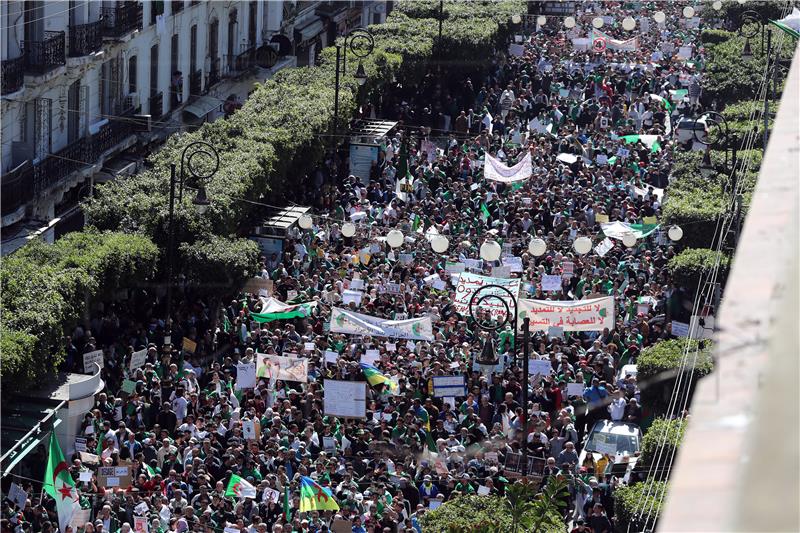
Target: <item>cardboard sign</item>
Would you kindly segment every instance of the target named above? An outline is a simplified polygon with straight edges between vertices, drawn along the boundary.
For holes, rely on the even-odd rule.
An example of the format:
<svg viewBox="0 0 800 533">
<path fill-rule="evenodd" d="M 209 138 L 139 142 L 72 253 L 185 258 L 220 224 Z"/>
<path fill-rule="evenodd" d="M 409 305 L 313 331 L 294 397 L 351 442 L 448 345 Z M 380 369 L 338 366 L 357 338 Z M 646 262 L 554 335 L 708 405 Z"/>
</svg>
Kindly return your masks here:
<svg viewBox="0 0 800 533">
<path fill-rule="evenodd" d="M 196 352 L 197 344 L 196 342 L 188 338 L 184 337 L 182 342 L 182 346 L 184 351 L 187 352 L 194 354 Z"/>
<path fill-rule="evenodd" d="M 85 452 L 79 452 L 81 462 L 87 465 L 100 465 L 100 456 L 91 453 Z"/>
<path fill-rule="evenodd" d="M 242 420 L 242 431 L 243 435 L 246 440 L 251 440 L 258 441 L 260 438 L 260 422 L 256 419 L 252 420 Z"/>
<path fill-rule="evenodd" d="M 109 488 L 120 488 L 124 489 L 130 487 L 132 480 L 131 472 L 129 466 L 113 466 L 109 467 L 98 467 L 98 486 Z"/>
<path fill-rule="evenodd" d="M 131 370 L 134 370 L 144 366 L 147 358 L 147 353 L 148 351 L 145 347 L 145 349 L 133 352 L 131 356 L 130 367 Z"/>
<path fill-rule="evenodd" d="M 94 362 L 101 368 L 105 367 L 104 366 L 104 358 L 102 350 L 96 350 L 83 354 L 84 368 L 84 372 L 90 374 L 94 372 Z"/>
<path fill-rule="evenodd" d="M 28 494 L 22 489 L 23 488 L 12 481 L 8 495 L 8 499 L 15 503 L 20 509 L 20 510 L 24 510 Z"/>
<path fill-rule="evenodd" d="M 261 295 L 262 291 L 266 292 L 265 296 L 269 296 L 273 294 L 273 281 L 269 279 L 258 277 L 252 278 L 246 282 L 242 292 L 257 295 Z"/>
</svg>

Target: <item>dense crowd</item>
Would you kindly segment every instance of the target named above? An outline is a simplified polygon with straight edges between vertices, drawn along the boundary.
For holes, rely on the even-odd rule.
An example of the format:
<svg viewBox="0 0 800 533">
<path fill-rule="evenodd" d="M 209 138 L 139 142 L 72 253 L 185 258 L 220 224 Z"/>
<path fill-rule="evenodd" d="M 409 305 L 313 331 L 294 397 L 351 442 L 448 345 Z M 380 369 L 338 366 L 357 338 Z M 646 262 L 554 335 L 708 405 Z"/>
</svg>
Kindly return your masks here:
<svg viewBox="0 0 800 533">
<path fill-rule="evenodd" d="M 130 299 L 95 309 L 92 319 L 67 337 L 68 367 L 82 368 L 82 353 L 105 348 L 104 389 L 78 431 L 103 465 L 132 464 L 132 484 L 121 491 L 101 485 L 96 474 L 84 482 L 79 472 L 98 469 L 73 453 L 70 469 L 92 518 L 78 528 L 87 533 L 129 531 L 136 516 L 145 516 L 151 531 L 327 532 L 337 518 L 352 522 L 352 531 L 421 532 L 424 514 L 460 494 L 499 494 L 523 474 L 545 485 L 558 476 L 569 482 L 569 505 L 563 517 L 579 531 L 613 531 L 613 492 L 620 483 L 635 481 L 611 464 L 636 458 L 590 453 L 579 462 L 584 439 L 594 422 L 604 419 L 641 424 L 644 416 L 635 375 L 619 372 L 625 364 L 634 364 L 642 349 L 670 336 L 670 320 L 685 317 L 685 293 L 670 277 L 665 266 L 675 252 L 662 229 L 626 248 L 618 239 L 608 253 L 577 254 L 572 243 L 583 235 L 600 244 L 602 221 L 644 224 L 659 219 L 672 159 L 676 118 L 699 105 L 699 49 L 679 58 L 680 47 L 691 45 L 697 31 L 678 26 L 679 4 L 658 3 L 668 16 L 666 26 L 649 20 L 648 31 L 624 32 L 619 25 L 622 15 L 638 15 L 621 3 L 604 2 L 600 14 L 617 20 L 601 29 L 619 41 L 638 34 L 634 51 L 581 49 L 572 39 L 586 36 L 601 5 L 585 4 L 573 31 L 550 22 L 540 31 L 525 33 L 521 49 L 499 51 L 485 76 L 429 83 L 383 102 L 383 114 L 403 127 L 384 141 L 369 180 L 349 176 L 316 186 L 312 203 L 318 207 L 312 230 L 293 228 L 280 253 L 263 255 L 260 276 L 272 281 L 272 297 L 287 303 L 318 301 L 318 312 L 305 318 L 255 323 L 249 317 L 263 306 L 260 294 L 246 293 L 229 302 L 185 300 L 170 325 L 159 318 L 156 294 L 139 290 Z M 453 304 L 455 284 L 447 265 L 479 259 L 479 247 L 489 237 L 505 245 L 505 254 L 521 258 L 522 298 L 562 300 L 613 295 L 616 321 L 614 330 L 532 334 L 531 358 L 550 360 L 553 373 L 523 382 L 520 341 L 505 326 L 497 336 L 483 331 L 468 313 L 456 313 Z M 375 367 L 398 382 L 399 392 L 392 394 L 387 386 L 369 386 L 366 419 L 341 419 L 323 414 L 326 379 L 365 381 L 358 363 L 369 349 L 380 351 Z M 389 319 L 431 316 L 435 340 L 414 342 L 331 333 L 328 324 L 332 306 Z M 236 390 L 237 363 L 255 361 L 256 352 L 309 358 L 307 383 L 260 379 L 254 389 Z M 487 154 L 512 165 L 531 154 L 533 175 L 522 183 L 506 184 L 482 179 Z M 299 477 L 307 476 L 332 491 L 340 510 L 299 513 Z M 23 531 L 48 532 L 58 527 L 47 499 L 39 507 L 31 482 L 19 481 L 32 495 L 22 514 Z M 464 375 L 468 396 L 451 399 L 432 397 L 432 376 Z M 232 499 L 224 493 L 233 473 L 258 487 L 256 498 Z M 356 278 L 364 281 L 362 301 L 343 304 L 343 294 Z M 437 255 L 427 242 L 434 233 L 449 238 L 449 251 Z M 542 276 L 562 274 L 561 291 L 542 292 Z M 395 251 L 385 242 L 388 229 L 402 230 L 406 243 Z M 244 419 L 260 421 L 259 437 L 246 440 L 241 426 Z M 545 240 L 547 252 L 535 257 L 527 248 L 533 234 Z M 131 371 L 130 354 L 147 347 L 146 364 Z M 528 386 L 528 435 L 523 432 L 522 389 Z M 498 363 L 488 370 L 478 360 L 493 346 Z M 414 183 L 398 195 L 398 183 L 407 168 Z M 483 261 L 475 271 L 490 276 L 499 262 Z M 356 219 L 358 230 L 352 238 L 342 235 L 343 224 Z M 30 480 L 42 479 L 45 457 L 30 473 Z M 583 384 L 583 394 L 567 394 L 569 383 Z M 510 465 L 513 457 L 525 457 L 523 471 Z M 330 350 L 339 354 L 334 364 L 323 357 Z M 121 391 L 124 380 L 134 381 L 134 390 Z"/>
</svg>

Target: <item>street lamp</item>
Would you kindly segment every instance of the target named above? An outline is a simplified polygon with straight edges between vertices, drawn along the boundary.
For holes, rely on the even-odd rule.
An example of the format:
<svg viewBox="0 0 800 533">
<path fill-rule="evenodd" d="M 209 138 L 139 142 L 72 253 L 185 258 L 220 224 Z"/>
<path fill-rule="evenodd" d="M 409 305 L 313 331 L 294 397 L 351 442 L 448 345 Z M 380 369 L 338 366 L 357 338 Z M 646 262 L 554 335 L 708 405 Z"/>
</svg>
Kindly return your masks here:
<svg viewBox="0 0 800 533">
<path fill-rule="evenodd" d="M 355 73 L 354 77 L 360 86 L 366 82 L 367 78 L 366 73 L 361 60 L 371 54 L 374 48 L 374 39 L 372 34 L 368 29 L 359 27 L 352 30 L 345 36 L 343 45 L 335 44 L 336 52 L 335 85 L 334 119 L 333 130 L 333 142 L 334 152 L 337 144 L 337 140 L 339 116 L 339 105 L 340 75 L 346 74 L 347 53 L 348 49 L 355 56 L 359 58 L 359 64 Z"/>
<path fill-rule="evenodd" d="M 766 39 L 766 72 L 767 88 L 769 85 L 770 73 L 774 78 L 777 74 L 777 57 L 773 63 L 772 73 L 770 69 L 770 57 L 772 53 L 772 31 L 765 23 L 758 11 L 748 10 L 742 13 L 740 17 L 740 24 L 739 33 L 745 37 L 745 43 L 740 57 L 745 61 L 751 61 L 753 57 L 750 41 L 752 38 L 760 34 L 761 38 L 761 53 L 764 54 L 765 48 L 764 44 Z M 769 91 L 765 89 L 763 100 L 763 149 L 766 150 L 768 140 L 769 116 Z M 773 88 L 775 83 L 773 80 Z"/>
<path fill-rule="evenodd" d="M 175 221 L 174 217 L 176 193 L 176 186 L 178 186 L 178 205 L 182 203 L 184 185 L 187 171 L 192 179 L 198 183 L 197 196 L 191 201 L 199 214 L 204 214 L 211 203 L 202 181 L 212 178 L 219 169 L 220 161 L 218 151 L 210 144 L 203 141 L 196 141 L 186 146 L 181 154 L 179 172 L 176 172 L 176 164 L 170 164 L 170 194 L 169 198 L 168 239 L 167 303 L 166 318 L 168 324 L 171 319 L 173 279 L 175 248 Z M 207 160 L 213 163 L 204 170 L 198 166 L 198 161 Z"/>
<path fill-rule="evenodd" d="M 517 340 L 518 322 L 518 298 L 507 288 L 500 285 L 490 284 L 481 287 L 473 293 L 468 306 L 471 318 L 478 328 L 491 334 L 498 331 L 508 323 L 513 327 L 513 342 L 512 355 L 516 363 L 518 344 Z M 523 417 L 522 430 L 523 435 L 522 444 L 523 450 L 527 442 L 528 414 L 528 403 L 529 371 L 528 367 L 530 336 L 530 320 L 526 315 L 523 319 L 522 329 L 523 337 L 523 359 L 522 363 L 523 375 L 522 400 Z M 504 311 L 503 320 L 498 323 L 491 319 L 482 322 L 478 317 L 481 313 L 481 306 L 483 302 L 491 299 L 499 301 Z M 494 358 L 493 345 L 490 339 L 487 339 L 481 356 Z M 506 298 L 511 301 L 510 306 Z"/>
</svg>

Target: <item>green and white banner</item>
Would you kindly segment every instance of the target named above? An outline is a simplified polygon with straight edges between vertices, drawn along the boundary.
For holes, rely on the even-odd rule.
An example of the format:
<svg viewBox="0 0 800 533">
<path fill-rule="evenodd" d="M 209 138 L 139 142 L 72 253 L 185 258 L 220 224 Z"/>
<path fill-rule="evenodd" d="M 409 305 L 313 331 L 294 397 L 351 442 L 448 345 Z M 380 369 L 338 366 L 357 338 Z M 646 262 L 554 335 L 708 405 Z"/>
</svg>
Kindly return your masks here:
<svg viewBox="0 0 800 533">
<path fill-rule="evenodd" d="M 605 236 L 614 239 L 622 240 L 625 235 L 632 235 L 638 239 L 648 236 L 659 228 L 659 224 L 631 224 L 619 221 L 600 224 L 602 231 Z"/>
<path fill-rule="evenodd" d="M 282 302 L 274 298 L 270 297 L 268 298 L 261 298 L 262 305 L 262 309 L 260 313 L 250 313 L 251 319 L 259 323 L 269 322 L 277 320 L 284 320 L 296 318 L 310 317 L 317 305 L 317 302 L 306 302 L 294 305 L 290 305 Z"/>
<path fill-rule="evenodd" d="M 433 341 L 433 335 L 431 317 L 416 318 L 404 320 L 388 320 L 368 315 L 357 313 L 334 307 L 331 312 L 330 331 L 334 333 L 341 333 L 370 336 L 396 338 L 403 339 Z"/>
</svg>

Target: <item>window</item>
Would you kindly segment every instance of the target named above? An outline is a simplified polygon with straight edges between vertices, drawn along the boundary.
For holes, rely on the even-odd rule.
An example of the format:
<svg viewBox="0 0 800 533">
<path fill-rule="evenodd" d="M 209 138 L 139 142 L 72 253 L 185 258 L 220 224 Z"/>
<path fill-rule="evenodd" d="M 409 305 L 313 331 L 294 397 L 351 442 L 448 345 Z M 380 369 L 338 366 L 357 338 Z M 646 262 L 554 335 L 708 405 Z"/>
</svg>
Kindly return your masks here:
<svg viewBox="0 0 800 533">
<path fill-rule="evenodd" d="M 248 47 L 256 47 L 257 31 L 257 2 L 252 1 L 249 3 L 248 24 Z"/>
<path fill-rule="evenodd" d="M 137 56 L 131 56 L 128 61 L 128 94 L 135 93 L 137 92 Z"/>
<path fill-rule="evenodd" d="M 151 46 L 150 57 L 150 91 L 151 95 L 155 95 L 158 91 L 158 62 L 159 48 L 158 44 Z"/>
<path fill-rule="evenodd" d="M 152 25 L 156 23 L 157 16 L 164 14 L 164 0 L 151 0 L 150 24 Z"/>
<path fill-rule="evenodd" d="M 196 69 L 197 63 L 197 25 L 192 25 L 190 32 L 190 73 L 194 73 Z"/>
</svg>

